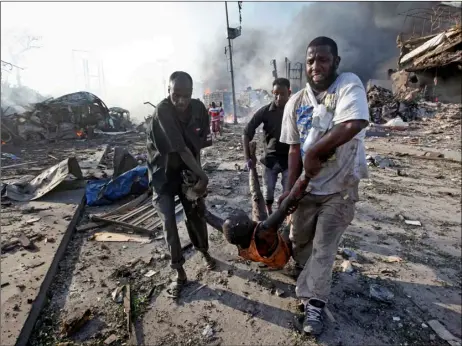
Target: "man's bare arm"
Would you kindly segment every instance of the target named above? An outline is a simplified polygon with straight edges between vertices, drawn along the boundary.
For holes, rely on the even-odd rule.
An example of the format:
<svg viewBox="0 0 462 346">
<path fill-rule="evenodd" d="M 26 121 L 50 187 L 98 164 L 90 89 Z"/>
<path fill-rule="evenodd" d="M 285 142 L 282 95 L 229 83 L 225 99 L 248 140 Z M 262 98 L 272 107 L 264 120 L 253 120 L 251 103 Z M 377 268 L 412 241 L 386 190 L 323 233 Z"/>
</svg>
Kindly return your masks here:
<svg viewBox="0 0 462 346">
<path fill-rule="evenodd" d="M 256 129 L 260 126 L 263 121 L 263 113 L 264 115 L 263 109 L 265 108 L 262 108 L 257 111 L 249 122 L 246 126 L 242 138 L 244 153 L 244 157 L 247 163 L 251 157 L 250 149 L 249 144 L 253 139 L 255 135 L 256 131 Z M 252 163 L 255 164 L 255 162 Z"/>
<path fill-rule="evenodd" d="M 243 146 L 244 152 L 244 156 L 246 163 L 250 158 L 250 152 L 249 147 L 250 141 L 249 136 L 248 136 L 244 134 L 242 137 Z"/>
<path fill-rule="evenodd" d="M 300 151 L 300 144 L 293 144 L 295 145 L 290 145 L 290 147 L 288 157 L 288 185 L 289 183 L 288 189 L 290 190 L 294 185 L 301 173 L 302 169 Z"/>
<path fill-rule="evenodd" d="M 268 216 L 267 213 L 263 195 L 261 191 L 260 184 L 257 171 L 254 165 L 249 172 L 249 186 L 252 198 L 252 221 L 262 221 L 266 220 Z M 256 143 L 252 141 L 249 145 L 249 157 L 252 161 L 256 161 Z"/>
</svg>

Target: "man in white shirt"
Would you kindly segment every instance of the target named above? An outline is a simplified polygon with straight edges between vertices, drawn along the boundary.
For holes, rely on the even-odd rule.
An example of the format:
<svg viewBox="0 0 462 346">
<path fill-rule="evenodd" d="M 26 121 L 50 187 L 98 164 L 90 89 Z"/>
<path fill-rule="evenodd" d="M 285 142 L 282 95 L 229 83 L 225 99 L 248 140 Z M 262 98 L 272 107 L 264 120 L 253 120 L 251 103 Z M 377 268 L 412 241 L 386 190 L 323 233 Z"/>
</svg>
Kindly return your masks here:
<svg viewBox="0 0 462 346">
<path fill-rule="evenodd" d="M 353 219 L 355 203 L 358 199 L 358 186 L 360 179 L 367 178 L 367 169 L 364 146 L 365 129 L 369 121 L 369 113 L 365 89 L 359 78 L 351 73 L 338 74 L 337 70 L 340 62 L 337 45 L 332 39 L 325 37 L 318 37 L 307 46 L 306 65 L 307 87 L 295 94 L 285 106 L 281 132 L 280 142 L 290 144 L 288 192 L 302 173 L 310 180 L 307 194 L 300 202 L 297 209 L 291 217 L 291 229 L 290 236 L 293 246 L 293 256 L 300 269 L 303 268 L 297 280 L 296 294 L 304 302 L 305 314 L 303 328 L 304 332 L 318 336 L 323 330 L 322 311 L 330 294 L 332 269 L 337 249 L 343 233 Z M 323 104 L 333 116 L 328 132 L 304 152 L 302 148 L 312 126 L 313 112 L 314 108 L 308 96 L 308 87 L 312 90 L 319 104 Z M 321 162 L 326 156 L 332 156 L 326 163 Z M 280 198 L 279 203 L 287 197 L 286 191 Z"/>
</svg>

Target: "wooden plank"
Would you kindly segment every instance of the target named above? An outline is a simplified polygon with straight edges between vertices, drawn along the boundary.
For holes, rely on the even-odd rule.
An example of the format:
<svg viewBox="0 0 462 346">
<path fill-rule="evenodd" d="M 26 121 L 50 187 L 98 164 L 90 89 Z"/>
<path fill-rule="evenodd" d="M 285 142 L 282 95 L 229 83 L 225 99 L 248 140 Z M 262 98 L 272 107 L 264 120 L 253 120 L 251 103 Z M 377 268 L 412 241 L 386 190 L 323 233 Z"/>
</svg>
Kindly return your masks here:
<svg viewBox="0 0 462 346">
<path fill-rule="evenodd" d="M 102 233 L 97 233 L 91 238 L 96 241 L 107 242 L 131 242 L 146 243 L 150 243 L 151 241 L 149 238 L 145 237 L 141 237 L 128 235 L 120 233 L 104 232 L 100 232 Z"/>
<path fill-rule="evenodd" d="M 24 166 L 31 164 L 35 164 L 39 162 L 38 161 L 34 161 L 32 162 L 28 162 L 22 163 L 6 166 L 2 166 L 1 169 L 14 168 Z"/>
<path fill-rule="evenodd" d="M 104 223 L 99 223 L 92 222 L 76 227 L 76 231 L 78 232 L 82 232 L 96 228 L 97 228 L 101 227 L 105 225 Z"/>
<path fill-rule="evenodd" d="M 130 218 L 131 217 L 135 217 L 133 216 L 137 215 L 143 211 L 144 211 L 150 208 L 152 206 L 148 204 L 146 204 L 126 214 L 123 214 L 113 218 L 116 220 L 120 221 L 124 221 Z"/>
<path fill-rule="evenodd" d="M 106 217 L 118 214 L 120 214 L 128 210 L 130 210 L 137 207 L 144 202 L 148 197 L 149 199 L 149 192 L 146 192 L 129 202 L 109 212 L 102 215 L 100 216 L 105 217 Z"/>
<path fill-rule="evenodd" d="M 90 218 L 93 221 L 98 221 L 103 222 L 107 224 L 112 224 L 124 227 L 141 233 L 148 234 L 152 233 L 152 231 L 143 227 L 133 225 L 129 223 L 110 219 L 103 218 L 96 215 L 91 215 Z"/>
<path fill-rule="evenodd" d="M 150 206 L 152 209 L 148 211 L 144 214 L 140 216 L 139 216 L 133 220 L 129 220 L 128 222 L 133 225 L 137 226 L 138 225 L 143 221 L 149 218 L 150 217 L 155 217 L 153 216 L 157 215 L 157 210 Z"/>
<path fill-rule="evenodd" d="M 124 311 L 126 315 L 127 329 L 127 330 L 130 336 L 131 334 L 132 329 L 131 327 L 132 323 L 131 322 L 131 292 L 130 285 L 128 284 L 126 285 L 125 286 L 124 305 Z"/>
</svg>

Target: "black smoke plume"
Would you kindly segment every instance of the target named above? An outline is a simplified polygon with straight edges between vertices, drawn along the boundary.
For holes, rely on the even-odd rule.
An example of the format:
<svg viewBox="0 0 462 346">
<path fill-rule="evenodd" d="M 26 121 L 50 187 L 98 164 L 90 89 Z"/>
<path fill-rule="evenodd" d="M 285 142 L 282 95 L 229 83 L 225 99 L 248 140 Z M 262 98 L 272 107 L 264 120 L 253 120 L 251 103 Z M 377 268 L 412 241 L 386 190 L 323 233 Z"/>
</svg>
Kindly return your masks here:
<svg viewBox="0 0 462 346">
<path fill-rule="evenodd" d="M 270 59 L 277 59 L 279 75 L 285 77 L 284 57 L 288 57 L 293 63 L 298 62 L 304 63 L 307 44 L 317 36 L 329 36 L 337 42 L 341 59 L 340 70 L 354 72 L 365 82 L 371 78 L 386 79 L 388 68 L 396 68 L 399 52 L 396 46 L 396 38 L 399 33 L 411 30 L 411 21 L 399 14 L 415 8 L 427 8 L 437 5 L 437 2 L 317 2 L 306 6 L 294 17 L 286 28 L 279 28 L 277 22 L 266 24 L 268 30 L 256 29 L 244 21 L 241 36 L 234 40 L 233 55 L 235 74 L 235 87 L 238 92 L 248 87 L 270 89 L 273 78 L 271 72 Z M 228 57 L 224 53 L 224 45 L 217 44 L 207 49 L 202 56 L 200 75 L 205 87 L 212 91 L 226 89 L 231 90 Z M 216 42 L 225 42 L 222 37 L 217 37 Z"/>
</svg>

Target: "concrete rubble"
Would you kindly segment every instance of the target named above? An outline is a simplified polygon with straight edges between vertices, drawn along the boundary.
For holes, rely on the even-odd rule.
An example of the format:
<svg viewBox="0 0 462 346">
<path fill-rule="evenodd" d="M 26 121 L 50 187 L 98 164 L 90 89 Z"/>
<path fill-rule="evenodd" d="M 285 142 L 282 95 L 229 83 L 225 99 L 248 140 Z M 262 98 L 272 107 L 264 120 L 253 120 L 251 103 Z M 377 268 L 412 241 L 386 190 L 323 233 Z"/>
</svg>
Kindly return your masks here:
<svg viewBox="0 0 462 346">
<path fill-rule="evenodd" d="M 119 344 L 136 338 L 147 344 L 200 344 L 204 342 L 235 344 L 244 337 L 253 344 L 301 344 L 308 341 L 296 331 L 293 316 L 297 313 L 291 264 L 281 272 L 267 271 L 256 264 L 243 262 L 219 234 L 210 229 L 211 252 L 219 261 L 219 271 L 203 272 L 200 259 L 191 247 L 180 207 L 178 211 L 180 237 L 187 258 L 186 269 L 191 281 L 180 301 L 182 307 L 178 310 L 164 292 L 172 278 L 168 263 L 169 257 L 159 221 L 152 212 L 149 190 L 139 195 L 131 195 L 107 205 L 90 207 L 83 205 L 65 253 L 50 284 L 51 300 L 44 307 L 29 339 L 31 345 L 58 344 Z M 342 240 L 334 268 L 332 296 L 329 303 L 328 331 L 320 341 L 330 344 L 341 338 L 346 345 L 369 344 L 428 344 L 447 336 L 428 327 L 428 321 L 437 320 L 455 339 L 460 338 L 458 318 L 460 299 L 458 292 L 460 265 L 460 223 L 458 201 L 460 197 L 460 129 L 440 125 L 461 120 L 455 106 L 426 102 L 426 108 L 435 110 L 434 116 L 424 120 L 411 122 L 411 126 L 397 134 L 391 130 L 386 137 L 370 136 L 366 138 L 367 154 L 371 156 L 370 179 L 363 182 L 355 219 Z M 45 275 L 52 258 L 45 256 L 48 247 L 56 249 L 63 243 L 61 234 L 49 228 L 50 215 L 65 207 L 60 204 L 43 204 L 42 199 L 52 197 L 57 191 L 51 193 L 16 210 L 17 201 L 3 200 L 2 223 L 12 223 L 2 228 L 2 245 L 11 242 L 10 247 L 2 250 L 3 261 L 24 263 L 25 272 L 39 271 Z M 244 171 L 242 147 L 239 143 L 243 125 L 225 127 L 224 135 L 204 155 L 203 165 L 210 177 L 207 207 L 222 217 L 237 207 L 250 212 L 246 172 Z M 80 146 L 85 154 L 94 146 L 110 141 L 106 155 L 89 171 L 88 164 L 77 158 L 83 175 L 97 180 L 112 176 L 126 156 L 133 166 L 145 148 L 145 134 L 133 132 L 114 137 L 96 138 L 84 141 L 58 141 L 50 158 L 47 151 L 38 154 L 26 149 L 10 152 L 22 162 L 35 157 L 44 164 L 34 175 L 58 163 Z M 9 312 L 8 319 L 17 323 L 29 297 L 22 301 L 19 294 L 38 288 L 27 281 L 21 283 L 4 272 L 2 276 L 2 295 L 10 298 L 2 306 Z M 29 173 L 31 166 L 6 169 L 2 179 L 13 178 Z M 58 214 L 64 228 L 76 209 L 69 209 L 68 215 Z M 19 161 L 10 156 L 2 159 L 9 166 Z M 70 333 L 62 333 L 64 325 L 76 326 Z M 420 226 L 406 224 L 410 221 L 419 221 Z M 427 209 L 429 197 L 435 208 Z M 125 293 L 127 285 L 131 288 L 129 299 Z M 406 171 L 406 176 L 397 174 L 397 170 Z M 450 149 L 444 152 L 439 143 Z M 91 309 L 91 315 L 85 314 L 87 307 Z M 336 325 L 348 326 L 337 330 Z M 235 330 L 243 331 L 237 337 Z"/>
</svg>

